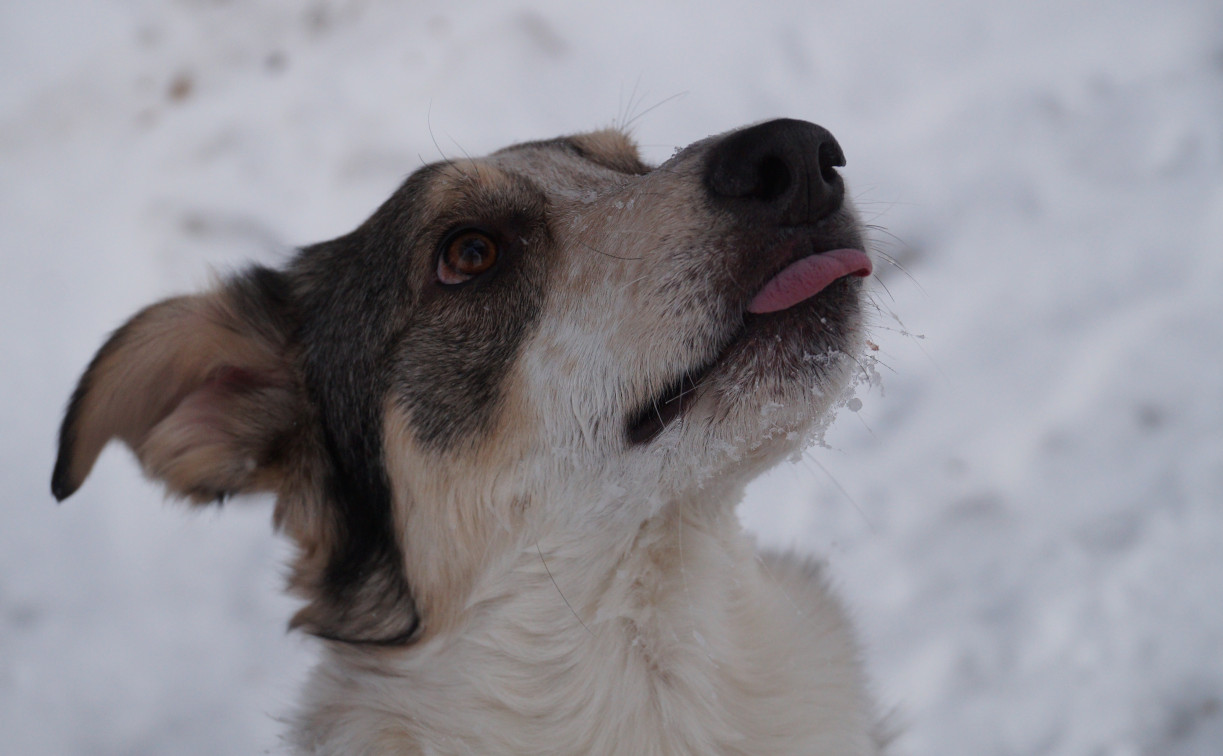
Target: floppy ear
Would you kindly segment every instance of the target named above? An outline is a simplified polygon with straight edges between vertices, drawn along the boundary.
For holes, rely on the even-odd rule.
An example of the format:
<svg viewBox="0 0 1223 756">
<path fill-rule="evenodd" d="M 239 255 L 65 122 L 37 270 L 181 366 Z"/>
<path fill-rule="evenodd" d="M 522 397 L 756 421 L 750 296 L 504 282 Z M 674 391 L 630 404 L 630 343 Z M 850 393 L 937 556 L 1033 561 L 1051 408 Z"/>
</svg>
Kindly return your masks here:
<svg viewBox="0 0 1223 756">
<path fill-rule="evenodd" d="M 170 492 L 202 504 L 243 492 L 272 491 L 279 495 L 274 520 L 300 547 L 289 586 L 309 601 L 290 625 L 324 638 L 351 643 L 394 645 L 411 642 L 420 625 L 406 579 L 386 487 L 366 485 L 332 462 L 340 455 L 325 452 L 324 434 L 296 366 L 294 340 L 298 322 L 288 280 L 279 272 L 256 267 L 209 293 L 166 300 L 142 311 L 114 333 L 91 362 L 70 401 L 60 433 L 59 452 L 52 479 L 52 493 L 61 501 L 79 489 L 106 443 L 117 437 L 134 451 L 147 475 L 164 483 Z"/>
<path fill-rule="evenodd" d="M 112 335 L 90 364 L 71 399 L 61 430 L 58 456 L 52 479 L 52 492 L 59 501 L 74 493 L 89 473 L 102 448 L 115 437 L 134 450 L 148 476 L 163 482 L 171 493 L 202 503 L 240 492 L 275 489 L 286 449 L 304 411 L 303 393 L 293 371 L 288 348 L 293 329 L 287 283 L 279 273 L 263 268 L 255 268 L 210 293 L 167 300 L 141 311 Z"/>
</svg>

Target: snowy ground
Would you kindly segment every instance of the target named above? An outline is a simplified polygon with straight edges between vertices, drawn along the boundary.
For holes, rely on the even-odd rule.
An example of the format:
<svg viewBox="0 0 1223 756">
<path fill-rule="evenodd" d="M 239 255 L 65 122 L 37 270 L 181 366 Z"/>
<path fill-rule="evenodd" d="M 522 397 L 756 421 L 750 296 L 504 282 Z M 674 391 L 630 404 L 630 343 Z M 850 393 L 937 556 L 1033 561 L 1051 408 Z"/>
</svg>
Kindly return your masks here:
<svg viewBox="0 0 1223 756">
<path fill-rule="evenodd" d="M 0 512 L 0 750 L 15 754 L 204 754 L 277 752 L 280 723 L 313 652 L 308 641 L 282 631 L 294 604 L 278 592 L 285 545 L 269 536 L 267 501 L 241 502 L 199 515 L 164 505 L 124 451 L 108 451 L 79 495 L 56 507 L 47 491 L 58 415 L 80 371 L 106 333 L 138 307 L 246 260 L 282 261 L 289 247 L 348 231 L 421 161 L 605 125 L 627 116 L 651 159 L 709 133 L 778 115 L 808 118 L 831 128 L 847 151 L 851 189 L 878 232 L 878 248 L 898 259 L 909 274 L 880 264 L 875 334 L 884 378 L 802 463 L 777 471 L 754 489 L 742 517 L 766 542 L 826 555 L 858 618 L 880 699 L 897 710 L 899 754 L 1216 755 L 1223 752 L 1223 12 L 1217 0 L 941 2 L 678 4 L 622 0 L 604 12 L 557 0 L 519 3 L 261 2 L 43 0 L 0 4 Z"/>
</svg>

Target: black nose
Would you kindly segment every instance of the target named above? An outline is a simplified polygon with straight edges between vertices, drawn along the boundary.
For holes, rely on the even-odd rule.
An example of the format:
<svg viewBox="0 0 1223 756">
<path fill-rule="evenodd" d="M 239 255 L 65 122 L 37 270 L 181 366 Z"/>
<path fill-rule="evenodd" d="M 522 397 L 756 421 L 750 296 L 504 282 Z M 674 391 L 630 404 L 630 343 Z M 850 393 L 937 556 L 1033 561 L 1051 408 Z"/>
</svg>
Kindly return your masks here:
<svg viewBox="0 0 1223 756">
<path fill-rule="evenodd" d="M 791 119 L 779 119 L 741 130 L 724 138 L 710 149 L 705 176 L 707 190 L 714 199 L 748 221 L 786 226 L 814 223 L 838 210 L 843 203 L 844 183 L 835 168 L 845 165 L 845 158 L 840 146 L 829 131 L 815 124 Z"/>
</svg>

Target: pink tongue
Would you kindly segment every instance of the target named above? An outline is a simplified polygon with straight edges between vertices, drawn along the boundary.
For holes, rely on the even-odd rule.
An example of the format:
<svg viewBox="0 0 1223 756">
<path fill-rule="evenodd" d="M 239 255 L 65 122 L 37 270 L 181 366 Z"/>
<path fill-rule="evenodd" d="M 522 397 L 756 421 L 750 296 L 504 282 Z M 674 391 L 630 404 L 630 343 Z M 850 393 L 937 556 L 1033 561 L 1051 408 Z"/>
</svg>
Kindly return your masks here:
<svg viewBox="0 0 1223 756">
<path fill-rule="evenodd" d="M 791 264 L 766 283 L 747 307 L 750 313 L 767 313 L 786 309 L 817 294 L 836 280 L 848 275 L 869 276 L 872 271 L 871 261 L 863 251 L 854 249 L 835 249 L 803 258 Z"/>
</svg>

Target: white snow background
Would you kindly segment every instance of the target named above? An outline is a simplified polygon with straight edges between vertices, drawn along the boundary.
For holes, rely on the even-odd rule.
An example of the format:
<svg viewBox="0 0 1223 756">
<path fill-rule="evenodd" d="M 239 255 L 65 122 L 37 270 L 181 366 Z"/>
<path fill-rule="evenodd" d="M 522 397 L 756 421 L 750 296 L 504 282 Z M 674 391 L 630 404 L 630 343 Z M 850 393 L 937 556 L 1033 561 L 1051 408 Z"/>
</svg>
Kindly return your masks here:
<svg viewBox="0 0 1223 756">
<path fill-rule="evenodd" d="M 878 696 L 903 728 L 895 753 L 925 756 L 1019 754 L 1204 756 L 1223 753 L 1223 13 L 1218 0 L 1098 1 L 669 3 L 624 0 L 598 8 L 557 0 L 518 2 L 207 2 L 203 0 L 7 0 L 0 9 L 0 753 L 11 754 L 226 754 L 279 752 L 280 723 L 313 656 L 311 641 L 283 630 L 296 603 L 279 592 L 287 546 L 270 535 L 270 502 L 252 499 L 194 513 L 162 500 L 125 450 L 112 446 L 78 495 L 57 507 L 47 490 L 60 414 L 76 379 L 107 333 L 145 303 L 206 285 L 211 271 L 285 260 L 291 247 L 348 232 L 421 162 L 632 120 L 632 131 L 652 161 L 706 135 L 776 116 L 802 117 L 829 127 L 847 151 L 850 189 L 898 271 L 879 256 L 874 330 L 884 387 L 863 392 L 860 412 L 844 411 L 822 447 L 757 484 L 741 514 L 763 543 L 824 555 L 858 621 Z"/>
</svg>

